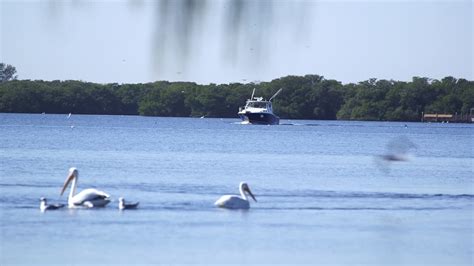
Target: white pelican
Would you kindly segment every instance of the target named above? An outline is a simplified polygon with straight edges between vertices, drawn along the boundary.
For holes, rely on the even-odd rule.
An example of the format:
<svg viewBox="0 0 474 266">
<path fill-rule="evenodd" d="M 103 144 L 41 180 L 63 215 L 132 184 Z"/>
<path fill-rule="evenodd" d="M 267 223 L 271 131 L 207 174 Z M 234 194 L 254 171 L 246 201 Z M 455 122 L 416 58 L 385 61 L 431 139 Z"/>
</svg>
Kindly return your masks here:
<svg viewBox="0 0 474 266">
<path fill-rule="evenodd" d="M 65 182 L 61 191 L 60 195 L 62 195 L 69 184 L 72 181 L 71 189 L 68 198 L 68 208 L 85 207 L 105 207 L 110 201 L 110 196 L 106 193 L 92 188 L 86 189 L 82 191 L 75 195 L 78 178 L 78 170 L 73 167 L 69 169 L 69 174 Z"/>
<path fill-rule="evenodd" d="M 62 204 L 47 204 L 47 199 L 43 197 L 41 197 L 40 200 L 40 210 L 43 212 L 47 210 L 53 210 L 58 209 L 64 207 L 64 205 Z"/>
<path fill-rule="evenodd" d="M 129 209 L 136 209 L 138 207 L 139 203 L 140 202 L 130 203 L 125 203 L 125 201 L 123 197 L 120 197 L 119 200 L 119 208 L 120 210 Z"/>
<path fill-rule="evenodd" d="M 248 185 L 244 182 L 241 182 L 239 186 L 240 194 L 242 196 L 232 195 L 225 195 L 220 197 L 214 204 L 215 206 L 224 208 L 233 209 L 249 209 L 250 205 L 249 201 L 247 197 L 247 193 L 251 196 L 254 201 L 257 202 L 257 201 L 254 196 L 250 190 Z"/>
</svg>

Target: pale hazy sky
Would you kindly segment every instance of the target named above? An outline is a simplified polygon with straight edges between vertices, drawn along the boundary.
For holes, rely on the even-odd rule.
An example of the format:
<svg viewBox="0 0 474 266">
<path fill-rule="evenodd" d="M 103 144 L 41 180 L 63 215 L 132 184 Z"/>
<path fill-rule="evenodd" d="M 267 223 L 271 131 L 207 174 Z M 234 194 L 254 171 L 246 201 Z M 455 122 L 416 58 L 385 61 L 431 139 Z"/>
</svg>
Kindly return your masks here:
<svg viewBox="0 0 474 266">
<path fill-rule="evenodd" d="M 141 83 L 159 80 L 181 80 L 202 83 L 216 83 L 266 81 L 288 75 L 317 74 L 346 83 L 362 81 L 371 78 L 409 80 L 414 76 L 424 76 L 437 79 L 450 75 L 474 80 L 473 25 L 474 6 L 471 0 L 430 1 L 426 0 L 372 1 L 248 0 L 180 0 L 166 1 L 124 0 L 118 1 L 92 0 L 32 0 L 26 1 L 0 0 L 0 61 L 16 66 L 20 79 L 66 80 L 70 79 L 104 83 Z"/>
</svg>

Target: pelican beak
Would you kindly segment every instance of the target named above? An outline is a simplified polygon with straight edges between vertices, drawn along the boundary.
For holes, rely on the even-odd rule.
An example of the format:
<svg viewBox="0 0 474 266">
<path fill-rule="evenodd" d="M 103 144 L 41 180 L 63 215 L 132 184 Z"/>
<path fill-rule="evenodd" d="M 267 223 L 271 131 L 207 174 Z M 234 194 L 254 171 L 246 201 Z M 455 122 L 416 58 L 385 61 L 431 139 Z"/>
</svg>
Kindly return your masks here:
<svg viewBox="0 0 474 266">
<path fill-rule="evenodd" d="M 246 190 L 248 193 L 252 198 L 256 203 L 257 201 L 255 197 L 248 187 L 247 186 Z"/>
<path fill-rule="evenodd" d="M 74 172 L 71 172 L 67 178 L 62 188 L 60 195 L 62 196 L 64 192 L 68 186 L 71 181 L 75 178 Z"/>
</svg>

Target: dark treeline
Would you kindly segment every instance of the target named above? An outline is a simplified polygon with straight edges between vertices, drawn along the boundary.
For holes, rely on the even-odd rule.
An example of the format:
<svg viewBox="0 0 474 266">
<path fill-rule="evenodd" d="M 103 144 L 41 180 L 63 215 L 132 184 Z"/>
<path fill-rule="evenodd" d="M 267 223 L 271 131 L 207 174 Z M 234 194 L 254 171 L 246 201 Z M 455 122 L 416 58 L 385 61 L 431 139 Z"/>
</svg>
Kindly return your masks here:
<svg viewBox="0 0 474 266">
<path fill-rule="evenodd" d="M 200 85 L 189 82 L 171 82 L 163 81 L 141 84 L 101 84 L 78 81 L 9 80 L 0 84 L 0 112 L 33 113 L 113 114 L 128 115 L 196 117 L 200 116 L 215 117 L 235 117 L 239 107 L 249 98 L 253 88 L 256 88 L 256 96 L 262 96 L 267 99 L 280 88 L 284 90 L 274 100 L 275 113 L 285 119 L 321 119 L 419 121 L 422 113 L 468 113 L 474 106 L 474 81 L 449 77 L 438 80 L 416 77 L 409 82 L 372 79 L 354 84 L 344 84 L 335 80 L 329 80 L 317 75 L 305 76 L 289 76 L 273 80 L 269 82 L 243 84 L 237 83 Z"/>
</svg>

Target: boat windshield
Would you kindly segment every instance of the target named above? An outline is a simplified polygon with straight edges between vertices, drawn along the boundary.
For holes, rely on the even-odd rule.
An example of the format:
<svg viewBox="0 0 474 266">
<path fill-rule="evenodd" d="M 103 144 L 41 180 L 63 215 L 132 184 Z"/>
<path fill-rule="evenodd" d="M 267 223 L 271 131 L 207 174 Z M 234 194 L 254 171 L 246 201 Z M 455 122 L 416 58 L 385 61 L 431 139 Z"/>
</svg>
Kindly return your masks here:
<svg viewBox="0 0 474 266">
<path fill-rule="evenodd" d="M 266 102 L 249 102 L 248 105 L 248 107 L 259 108 L 267 108 L 267 106 Z"/>
</svg>

